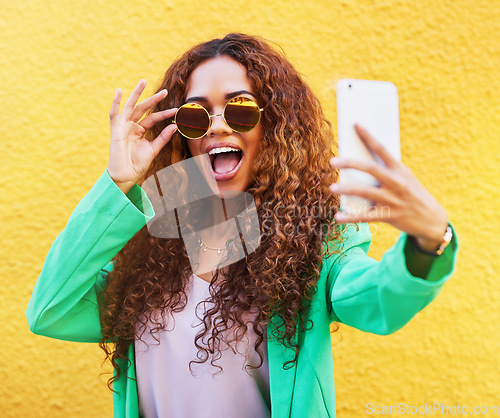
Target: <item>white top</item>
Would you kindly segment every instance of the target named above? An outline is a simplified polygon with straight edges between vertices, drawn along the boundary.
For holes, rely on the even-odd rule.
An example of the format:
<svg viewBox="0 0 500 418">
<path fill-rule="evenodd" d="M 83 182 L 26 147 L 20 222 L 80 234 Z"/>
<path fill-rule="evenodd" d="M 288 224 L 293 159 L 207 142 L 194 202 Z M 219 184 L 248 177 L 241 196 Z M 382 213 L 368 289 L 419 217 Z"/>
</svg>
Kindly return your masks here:
<svg viewBox="0 0 500 418">
<path fill-rule="evenodd" d="M 256 369 L 244 368 L 245 363 L 257 366 L 260 362 L 259 357 L 254 348 L 257 337 L 250 324 L 244 338 L 235 345 L 235 338 L 226 338 L 234 352 L 225 343 L 221 343 L 222 357 L 215 362 L 215 366 L 210 365 L 210 358 L 203 364 L 192 363 L 193 376 L 189 369 L 189 361 L 197 359 L 196 354 L 198 350 L 194 343 L 195 336 L 203 329 L 202 319 L 206 310 L 213 306 L 212 302 L 195 307 L 199 302 L 209 298 L 209 283 L 193 274 L 187 285 L 186 292 L 188 299 L 186 306 L 181 312 L 165 314 L 165 329 L 153 335 L 159 340 L 159 344 L 147 329 L 142 336 L 143 341 L 136 339 L 135 346 L 136 373 L 138 389 L 140 414 L 147 418 L 158 417 L 181 418 L 223 418 L 227 417 L 256 418 L 270 417 L 270 394 L 266 331 L 264 326 L 264 340 L 260 346 L 264 355 L 263 365 Z M 224 368 L 221 374 L 217 364 Z M 244 323 L 250 316 L 243 316 Z"/>
</svg>

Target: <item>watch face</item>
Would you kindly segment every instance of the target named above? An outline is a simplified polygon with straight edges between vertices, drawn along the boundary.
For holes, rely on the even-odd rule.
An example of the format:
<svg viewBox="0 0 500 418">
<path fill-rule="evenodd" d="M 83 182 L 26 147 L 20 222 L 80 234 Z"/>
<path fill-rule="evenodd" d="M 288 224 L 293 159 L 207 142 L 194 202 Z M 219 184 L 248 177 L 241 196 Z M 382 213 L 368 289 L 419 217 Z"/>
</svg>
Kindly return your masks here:
<svg viewBox="0 0 500 418">
<path fill-rule="evenodd" d="M 439 248 L 436 252 L 437 255 L 441 255 L 444 251 L 448 245 L 450 243 L 453 236 L 453 232 L 452 231 L 451 226 L 448 225 L 447 229 L 444 235 L 442 243 L 441 243 Z"/>
<path fill-rule="evenodd" d="M 449 243 L 451 240 L 453 236 L 452 228 L 449 226 L 448 226 L 445 234 L 443 238 L 443 240 L 447 243 Z"/>
</svg>

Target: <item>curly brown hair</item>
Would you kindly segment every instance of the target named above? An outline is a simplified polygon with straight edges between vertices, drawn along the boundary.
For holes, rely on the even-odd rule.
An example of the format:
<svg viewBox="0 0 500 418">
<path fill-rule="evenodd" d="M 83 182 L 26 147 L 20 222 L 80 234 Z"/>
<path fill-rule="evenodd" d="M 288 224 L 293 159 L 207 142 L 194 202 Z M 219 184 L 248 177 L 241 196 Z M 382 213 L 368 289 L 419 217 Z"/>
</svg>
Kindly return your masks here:
<svg viewBox="0 0 500 418">
<path fill-rule="evenodd" d="M 210 284 L 210 292 L 213 308 L 207 310 L 203 319 L 204 329 L 196 337 L 194 342 L 198 350 L 196 363 L 205 363 L 212 354 L 211 365 L 221 358 L 220 348 L 225 333 L 232 324 L 237 324 L 235 335 L 242 336 L 251 325 L 257 336 L 255 347 L 261 361 L 257 368 L 263 364 L 263 354 L 260 346 L 264 339 L 263 329 L 270 321 L 277 327 L 275 336 L 282 344 L 295 349 L 295 358 L 282 366 L 292 367 L 298 356 L 299 346 L 292 341 L 295 334 L 312 328 L 312 321 L 306 320 L 308 307 L 316 291 L 324 254 L 323 245 L 330 241 L 342 244 L 343 227 L 335 224 L 333 217 L 339 206 L 338 196 L 331 193 L 327 187 L 337 179 L 337 172 L 330 167 L 329 160 L 333 155 L 334 137 L 331 125 L 324 115 L 319 101 L 282 52 L 261 38 L 242 34 L 229 34 L 221 39 L 214 39 L 191 48 L 170 66 L 157 90 L 168 89 L 168 96 L 150 111 L 155 112 L 182 105 L 186 97 L 186 84 L 193 70 L 204 61 L 221 56 L 231 57 L 246 69 L 258 101 L 264 108 L 261 121 L 264 133 L 260 143 L 261 151 L 255 162 L 253 178 L 246 191 L 254 197 L 261 227 L 261 242 L 256 250 L 243 259 L 230 265 L 225 272 L 218 271 Z M 119 378 L 127 362 L 127 350 L 148 328 L 152 336 L 165 328 L 157 312 L 181 312 L 187 303 L 185 287 L 192 272 L 183 240 L 152 237 L 145 225 L 114 258 L 114 268 L 108 275 L 100 309 L 103 338 L 99 344 L 117 372 L 108 382 L 109 387 Z M 142 181 L 165 167 L 191 157 L 185 138 L 176 132 L 152 163 Z M 150 142 L 167 126 L 168 121 L 157 124 L 145 134 Z M 255 306 L 258 310 L 252 324 L 245 323 L 243 314 Z M 342 245 L 337 245 L 328 254 L 341 251 Z"/>
</svg>

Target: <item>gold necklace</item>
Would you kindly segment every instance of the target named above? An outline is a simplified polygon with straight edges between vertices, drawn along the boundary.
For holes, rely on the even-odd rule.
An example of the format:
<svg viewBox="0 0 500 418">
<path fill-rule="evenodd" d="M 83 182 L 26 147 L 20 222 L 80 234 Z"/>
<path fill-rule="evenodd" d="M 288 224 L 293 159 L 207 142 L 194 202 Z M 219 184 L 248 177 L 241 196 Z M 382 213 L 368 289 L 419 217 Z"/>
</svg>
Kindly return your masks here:
<svg viewBox="0 0 500 418">
<path fill-rule="evenodd" d="M 226 250 L 225 248 L 216 248 L 208 246 L 201 238 L 198 238 L 198 242 L 200 245 L 200 247 L 206 247 L 204 248 L 203 248 L 203 252 L 206 252 L 207 248 L 213 250 L 217 250 L 218 254 L 221 254 L 221 251 Z"/>
</svg>

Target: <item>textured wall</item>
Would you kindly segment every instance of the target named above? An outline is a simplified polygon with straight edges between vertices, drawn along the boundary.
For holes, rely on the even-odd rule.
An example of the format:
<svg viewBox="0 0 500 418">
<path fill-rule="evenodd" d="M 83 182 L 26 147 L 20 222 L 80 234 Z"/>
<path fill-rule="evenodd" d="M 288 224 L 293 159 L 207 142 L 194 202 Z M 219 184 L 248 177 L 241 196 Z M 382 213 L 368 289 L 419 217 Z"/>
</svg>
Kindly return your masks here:
<svg viewBox="0 0 500 418">
<path fill-rule="evenodd" d="M 142 77 L 149 81 L 148 95 L 172 59 L 193 44 L 234 30 L 262 35 L 280 44 L 320 97 L 330 118 L 335 121 L 335 84 L 342 77 L 390 80 L 398 86 L 400 92 L 402 159 L 445 206 L 459 233 L 462 247 L 456 273 L 438 298 L 409 324 L 394 335 L 382 337 L 363 333 L 343 326 L 333 341 L 338 413 L 341 418 L 364 416 L 366 403 L 378 405 L 441 403 L 448 405 L 498 405 L 500 389 L 499 288 L 492 245 L 498 237 L 500 126 L 499 0 L 380 0 L 233 2 L 150 0 L 140 1 L 2 0 L 0 8 L 0 189 L 1 249 L 0 323 L 3 329 L 0 375 L 0 415 L 11 417 L 110 417 L 112 410 L 111 395 L 105 385 L 108 375 L 99 378 L 103 356 L 97 346 L 58 341 L 30 334 L 24 311 L 48 249 L 78 203 L 107 166 L 109 146 L 109 107 L 117 86 L 127 95 Z M 378 259 L 395 240 L 399 232 L 384 225 L 373 225 L 374 241 L 370 254 Z"/>
</svg>

